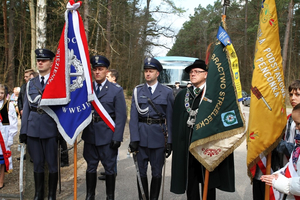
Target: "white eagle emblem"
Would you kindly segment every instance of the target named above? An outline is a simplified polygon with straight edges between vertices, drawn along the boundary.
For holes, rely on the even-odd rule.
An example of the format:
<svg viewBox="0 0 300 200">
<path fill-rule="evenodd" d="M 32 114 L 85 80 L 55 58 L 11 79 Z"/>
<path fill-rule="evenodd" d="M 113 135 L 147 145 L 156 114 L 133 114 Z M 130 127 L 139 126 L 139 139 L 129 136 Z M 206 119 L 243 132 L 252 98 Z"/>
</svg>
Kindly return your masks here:
<svg viewBox="0 0 300 200">
<path fill-rule="evenodd" d="M 72 80 L 72 84 L 70 86 L 70 92 L 72 92 L 79 88 L 83 87 L 83 83 L 85 79 L 83 66 L 80 60 L 78 59 L 77 58 L 75 54 L 74 56 L 74 50 L 72 49 L 70 50 L 69 48 L 69 61 L 68 65 L 70 66 L 73 65 L 76 71 L 76 73 L 70 73 L 70 77 L 76 77 L 76 79 L 74 80 Z"/>
</svg>

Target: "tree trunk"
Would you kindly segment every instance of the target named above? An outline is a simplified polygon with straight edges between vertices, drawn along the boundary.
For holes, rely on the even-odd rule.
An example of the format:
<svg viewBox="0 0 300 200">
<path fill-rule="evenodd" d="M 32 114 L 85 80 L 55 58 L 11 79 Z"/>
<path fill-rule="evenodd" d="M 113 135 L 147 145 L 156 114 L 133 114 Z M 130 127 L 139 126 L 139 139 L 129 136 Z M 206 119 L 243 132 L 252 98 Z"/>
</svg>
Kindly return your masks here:
<svg viewBox="0 0 300 200">
<path fill-rule="evenodd" d="M 7 68 L 8 58 L 8 33 L 7 29 L 8 31 L 7 24 L 7 9 L 6 0 L 3 0 L 3 20 L 4 36 L 4 63 L 3 67 L 1 71 L 3 75 L 2 76 L 2 80 L 4 80 L 3 82 L 5 82 L 5 77 L 6 78 L 4 75 L 5 69 Z"/>
<path fill-rule="evenodd" d="M 110 60 L 112 60 L 111 55 L 111 28 L 112 8 L 111 3 L 112 5 L 112 0 L 108 0 L 107 3 L 108 1 L 107 10 L 107 24 L 106 29 L 107 27 L 106 33 L 106 37 L 107 41 L 106 46 L 106 57 Z"/>
<path fill-rule="evenodd" d="M 287 21 L 285 35 L 283 47 L 283 61 L 282 65 L 283 69 L 283 72 L 285 72 L 286 66 L 287 56 L 288 48 L 288 44 L 290 33 L 290 29 L 293 18 L 293 10 L 294 4 L 293 0 L 291 0 L 291 2 L 289 4 L 288 15 L 288 19 Z"/>
<path fill-rule="evenodd" d="M 46 21 L 47 17 L 46 6 L 46 0 L 38 0 L 37 3 L 36 21 L 36 27 L 37 29 L 36 34 L 37 44 L 36 42 L 37 48 L 45 48 L 46 46 Z"/>
<path fill-rule="evenodd" d="M 15 58 L 14 50 L 15 42 L 15 31 L 14 27 L 15 11 L 15 0 L 11 0 L 10 2 L 9 15 L 9 44 L 8 48 L 9 48 L 8 55 L 8 59 L 7 78 L 7 85 L 9 89 L 9 90 L 13 91 L 14 86 L 15 82 L 15 66 L 14 62 Z"/>
<path fill-rule="evenodd" d="M 84 1 L 84 20 L 83 18 L 84 23 L 84 27 L 86 35 L 87 41 L 88 41 L 89 26 L 88 17 L 89 10 L 89 6 L 88 2 L 90 1 Z"/>
<path fill-rule="evenodd" d="M 147 30 L 149 19 L 150 11 L 149 13 L 150 5 L 150 1 L 152 0 L 147 0 L 147 4 L 145 12 L 143 27 L 141 38 L 141 44 L 142 42 L 141 49 L 142 47 L 141 53 L 143 54 L 145 53 L 147 48 L 146 43 L 147 34 Z M 143 71 L 144 71 L 143 68 L 143 58 L 141 61 L 141 70 L 140 79 L 140 83 L 142 83 L 144 78 Z M 142 55 L 142 59 L 144 56 L 145 55 Z"/>
<path fill-rule="evenodd" d="M 34 4 L 33 0 L 28 0 L 29 7 L 30 13 L 31 30 L 31 54 L 30 52 L 31 58 L 31 68 L 35 70 L 35 71 L 37 70 L 36 65 L 35 57 L 36 41 L 36 29 L 35 12 Z"/>
</svg>

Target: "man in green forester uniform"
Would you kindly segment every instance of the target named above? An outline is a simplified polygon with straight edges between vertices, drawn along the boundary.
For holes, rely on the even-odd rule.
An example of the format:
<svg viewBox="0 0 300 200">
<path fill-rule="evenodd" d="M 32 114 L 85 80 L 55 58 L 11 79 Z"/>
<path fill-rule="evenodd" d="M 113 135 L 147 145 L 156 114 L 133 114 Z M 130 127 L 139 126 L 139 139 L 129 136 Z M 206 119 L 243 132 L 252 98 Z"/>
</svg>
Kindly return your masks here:
<svg viewBox="0 0 300 200">
<path fill-rule="evenodd" d="M 179 92 L 175 99 L 173 111 L 173 121 L 172 129 L 173 135 L 172 139 L 173 147 L 172 165 L 171 184 L 171 192 L 178 194 L 182 194 L 186 192 L 188 200 L 200 200 L 199 183 L 202 183 L 202 197 L 203 193 L 205 168 L 201 164 L 189 151 L 189 147 L 193 131 L 193 126 L 195 122 L 200 102 L 206 89 L 207 66 L 204 61 L 198 59 L 191 65 L 185 68 L 185 71 L 190 75 L 190 80 L 193 85 Z M 231 154 L 212 172 L 210 172 L 209 179 L 209 184 L 207 196 L 207 200 L 216 200 L 216 188 L 233 193 L 235 189 L 234 184 L 234 173 L 233 154 Z"/>
</svg>

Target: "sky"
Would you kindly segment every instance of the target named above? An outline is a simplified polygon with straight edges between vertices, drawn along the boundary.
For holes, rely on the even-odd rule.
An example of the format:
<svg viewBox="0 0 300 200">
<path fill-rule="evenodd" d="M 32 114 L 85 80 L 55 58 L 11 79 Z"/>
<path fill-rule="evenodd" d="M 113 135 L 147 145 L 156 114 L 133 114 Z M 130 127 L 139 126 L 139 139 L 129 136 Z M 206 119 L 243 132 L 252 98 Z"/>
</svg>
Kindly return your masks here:
<svg viewBox="0 0 300 200">
<path fill-rule="evenodd" d="M 185 21 L 189 20 L 189 16 L 194 14 L 194 8 L 197 8 L 200 3 L 202 7 L 206 7 L 208 4 L 213 5 L 216 0 L 174 0 L 175 5 L 179 7 L 181 7 L 188 11 L 181 16 L 182 17 L 172 16 L 166 17 L 160 20 L 161 25 L 162 24 L 166 24 L 167 25 L 172 24 L 171 27 L 176 33 L 177 34 L 180 29 Z M 152 51 L 151 51 L 154 56 L 165 56 L 169 50 L 162 47 L 154 47 Z M 170 48 L 171 48 L 175 40 L 170 38 L 160 37 L 159 42 L 159 43 L 164 44 Z M 161 0 L 156 0 L 159 1 Z"/>
</svg>

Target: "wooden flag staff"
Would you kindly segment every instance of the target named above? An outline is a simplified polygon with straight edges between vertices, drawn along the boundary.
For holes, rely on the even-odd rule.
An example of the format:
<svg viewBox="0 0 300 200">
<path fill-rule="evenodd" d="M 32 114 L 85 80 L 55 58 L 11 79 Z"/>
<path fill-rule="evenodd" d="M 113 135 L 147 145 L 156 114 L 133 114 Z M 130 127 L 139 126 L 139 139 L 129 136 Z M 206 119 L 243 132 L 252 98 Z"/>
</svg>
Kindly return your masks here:
<svg viewBox="0 0 300 200">
<path fill-rule="evenodd" d="M 77 200 L 77 140 L 76 138 L 74 145 L 74 200 Z"/>
</svg>

